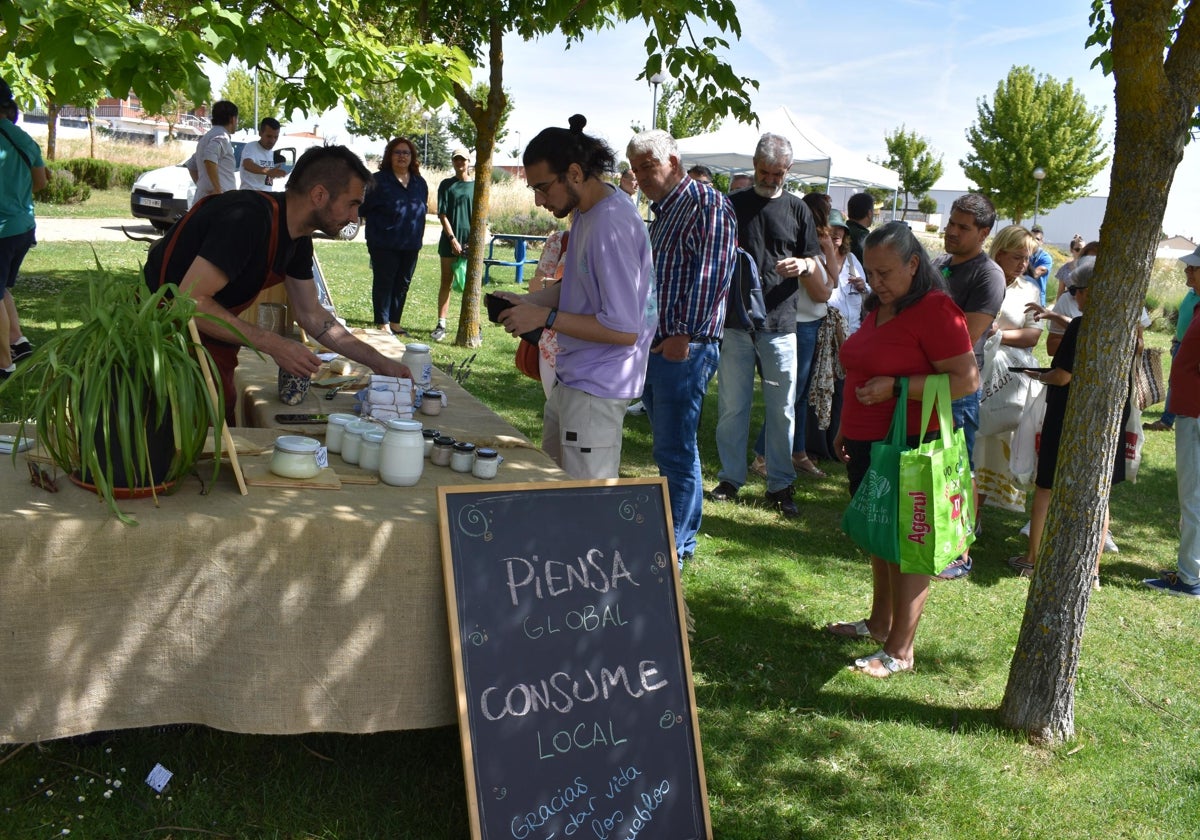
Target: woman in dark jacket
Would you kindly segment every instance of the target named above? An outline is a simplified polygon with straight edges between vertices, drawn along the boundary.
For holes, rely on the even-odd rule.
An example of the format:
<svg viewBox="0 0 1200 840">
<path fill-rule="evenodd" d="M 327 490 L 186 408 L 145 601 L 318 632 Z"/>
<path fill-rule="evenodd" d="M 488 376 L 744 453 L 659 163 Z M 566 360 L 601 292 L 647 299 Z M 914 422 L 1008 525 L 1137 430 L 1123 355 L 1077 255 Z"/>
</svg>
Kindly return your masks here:
<svg viewBox="0 0 1200 840">
<path fill-rule="evenodd" d="M 366 220 L 366 237 L 373 277 L 373 308 L 376 327 L 400 337 L 408 334 L 401 325 L 402 314 L 422 243 L 427 215 L 428 187 L 420 172 L 420 162 L 415 144 L 407 138 L 399 137 L 388 142 L 373 185 L 360 209 L 360 216 Z"/>
</svg>

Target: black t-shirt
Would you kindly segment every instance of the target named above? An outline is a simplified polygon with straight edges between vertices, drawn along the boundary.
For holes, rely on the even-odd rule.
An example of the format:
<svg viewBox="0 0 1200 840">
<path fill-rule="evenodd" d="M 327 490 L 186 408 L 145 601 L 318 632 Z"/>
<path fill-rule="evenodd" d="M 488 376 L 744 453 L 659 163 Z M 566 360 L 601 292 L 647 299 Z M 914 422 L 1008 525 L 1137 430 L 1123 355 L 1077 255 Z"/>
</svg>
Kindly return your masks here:
<svg viewBox="0 0 1200 840">
<path fill-rule="evenodd" d="M 229 282 L 213 296 L 217 303 L 232 310 L 253 300 L 263 288 L 268 276 L 267 264 L 273 214 L 267 196 L 254 190 L 236 190 L 211 197 L 195 207 L 150 250 L 144 270 L 147 285 L 152 289 L 158 288 L 163 256 L 170 240 L 177 234 L 178 238 L 171 255 L 165 278 L 166 282 L 179 284 L 196 257 L 202 257 L 212 263 L 229 278 Z M 293 241 L 288 234 L 286 201 L 282 194 L 278 198 L 279 213 L 275 217 L 278 240 L 273 269 L 282 275 L 302 279 L 313 279 L 313 248 L 311 238 L 306 236 Z"/>
<path fill-rule="evenodd" d="M 739 245 L 754 257 L 758 267 L 765 297 L 769 308 L 765 329 L 774 332 L 794 332 L 796 320 L 796 291 L 777 303 L 771 291 L 785 282 L 798 289 L 795 278 L 781 279 L 774 269 L 777 261 L 792 257 L 815 257 L 820 252 L 815 225 L 808 207 L 799 197 L 787 192 L 774 199 L 762 198 L 752 188 L 731 193 L 730 200 L 737 216 Z"/>
<path fill-rule="evenodd" d="M 950 295 L 964 314 L 983 313 L 995 318 L 1003 305 L 1007 285 L 1001 268 L 984 252 L 959 264 L 951 264 L 951 255 L 945 254 L 935 260 L 934 265 L 945 277 Z M 973 347 L 978 367 L 982 370 L 983 360 L 983 351 L 986 340 L 986 329 Z"/>
</svg>

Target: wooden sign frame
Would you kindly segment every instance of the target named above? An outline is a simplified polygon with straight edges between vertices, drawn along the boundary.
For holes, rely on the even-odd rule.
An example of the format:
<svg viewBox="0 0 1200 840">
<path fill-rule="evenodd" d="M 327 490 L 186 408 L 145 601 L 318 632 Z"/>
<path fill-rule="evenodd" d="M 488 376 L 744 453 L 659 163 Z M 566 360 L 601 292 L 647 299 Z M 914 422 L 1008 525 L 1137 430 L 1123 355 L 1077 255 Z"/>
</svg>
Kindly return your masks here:
<svg viewBox="0 0 1200 840">
<path fill-rule="evenodd" d="M 439 487 L 438 501 L 444 577 L 471 832 L 474 840 L 547 840 L 551 838 L 712 840 L 711 821 L 666 479 L 648 478 Z"/>
</svg>

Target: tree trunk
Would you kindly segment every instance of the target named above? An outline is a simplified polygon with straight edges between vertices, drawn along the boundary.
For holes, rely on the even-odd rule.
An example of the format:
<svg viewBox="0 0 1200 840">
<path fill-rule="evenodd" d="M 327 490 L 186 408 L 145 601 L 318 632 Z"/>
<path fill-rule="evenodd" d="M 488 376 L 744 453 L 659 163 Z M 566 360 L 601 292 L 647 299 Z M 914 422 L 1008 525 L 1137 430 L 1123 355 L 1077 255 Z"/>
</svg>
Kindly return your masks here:
<svg viewBox="0 0 1200 840">
<path fill-rule="evenodd" d="M 1120 438 L 1119 420 L 1128 394 L 1135 325 L 1144 301 L 1170 185 L 1181 158 L 1196 101 L 1200 100 L 1200 12 L 1189 7 L 1164 64 L 1159 64 L 1173 0 L 1112 0 L 1112 54 L 1116 93 L 1117 125 L 1109 201 L 1099 237 L 1102 246 L 1082 328 L 1047 524 L 1000 713 L 1002 723 L 1045 743 L 1074 737 L 1074 686 L 1095 561 L 1101 545 L 1113 463 Z"/>
<path fill-rule="evenodd" d="M 51 161 L 56 160 L 57 123 L 61 105 L 51 100 L 47 105 L 48 122 L 47 123 L 47 135 L 46 160 Z"/>
<path fill-rule="evenodd" d="M 89 157 L 94 160 L 96 156 L 95 147 L 95 116 L 93 106 L 89 104 L 86 108 L 86 115 L 89 132 Z"/>
<path fill-rule="evenodd" d="M 469 245 L 467 278 L 460 309 L 459 326 L 455 341 L 455 346 L 478 347 L 482 345 L 480 306 L 482 295 L 483 261 L 488 234 L 487 225 L 496 137 L 507 103 L 502 84 L 503 53 L 502 44 L 504 27 L 495 13 L 490 21 L 489 50 L 489 92 L 487 102 L 482 105 L 471 98 L 469 91 L 456 85 L 456 97 L 475 125 L 477 136 L 474 200 Z"/>
</svg>

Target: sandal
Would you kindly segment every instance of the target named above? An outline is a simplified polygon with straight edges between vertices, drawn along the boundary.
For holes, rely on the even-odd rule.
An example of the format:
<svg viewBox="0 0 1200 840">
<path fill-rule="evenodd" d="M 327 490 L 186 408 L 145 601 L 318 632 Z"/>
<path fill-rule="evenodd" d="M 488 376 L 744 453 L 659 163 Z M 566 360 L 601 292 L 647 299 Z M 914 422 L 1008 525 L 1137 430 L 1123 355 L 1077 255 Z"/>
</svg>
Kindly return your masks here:
<svg viewBox="0 0 1200 840">
<path fill-rule="evenodd" d="M 1172 431 L 1173 427 L 1164 423 L 1162 420 L 1158 420 L 1148 423 L 1143 423 L 1143 429 L 1150 431 Z"/>
<path fill-rule="evenodd" d="M 1020 577 L 1032 577 L 1034 566 L 1026 560 L 1024 555 L 1016 555 L 1007 559 L 1007 565 L 1019 574 Z"/>
<path fill-rule="evenodd" d="M 824 628 L 827 633 L 838 638 L 851 639 L 864 639 L 869 638 L 880 642 L 884 641 L 875 637 L 868 628 L 866 620 L 851 622 L 836 622 L 828 624 Z"/>
<path fill-rule="evenodd" d="M 763 478 L 767 478 L 767 471 L 765 459 L 763 456 L 756 456 L 752 463 L 749 465 L 749 471 Z"/>
<path fill-rule="evenodd" d="M 854 670 L 877 679 L 885 679 L 899 672 L 912 670 L 913 666 L 896 659 L 881 649 L 867 657 L 856 659 L 850 670 Z M 872 662 L 879 662 L 886 671 L 882 674 L 873 673 L 869 668 Z"/>
<path fill-rule="evenodd" d="M 820 478 L 826 477 L 826 473 L 815 465 L 806 454 L 801 456 L 795 455 L 792 456 L 793 465 L 796 470 Z"/>
</svg>

